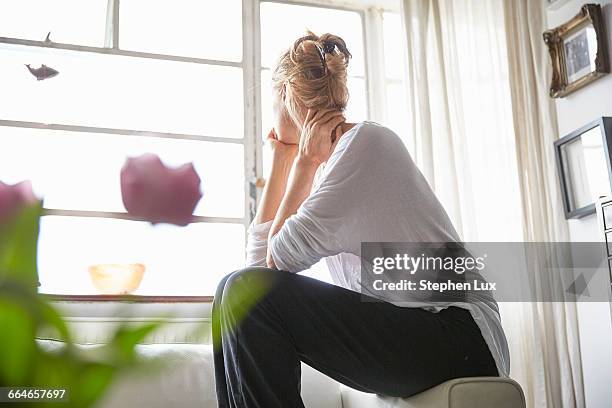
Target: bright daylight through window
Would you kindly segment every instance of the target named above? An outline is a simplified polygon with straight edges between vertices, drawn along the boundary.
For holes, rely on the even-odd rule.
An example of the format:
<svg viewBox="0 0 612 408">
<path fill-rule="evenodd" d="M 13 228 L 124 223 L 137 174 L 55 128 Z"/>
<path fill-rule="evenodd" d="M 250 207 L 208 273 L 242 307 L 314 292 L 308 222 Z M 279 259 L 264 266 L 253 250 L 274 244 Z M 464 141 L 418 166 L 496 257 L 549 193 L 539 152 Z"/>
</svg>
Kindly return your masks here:
<svg viewBox="0 0 612 408">
<path fill-rule="evenodd" d="M 87 270 L 98 264 L 142 263 L 147 270 L 135 295 L 211 295 L 221 276 L 244 265 L 245 233 L 252 216 L 255 179 L 264 177 L 269 165 L 269 149 L 258 147 L 271 127 L 270 71 L 281 51 L 291 45 L 288 41 L 310 30 L 320 34 L 332 28 L 345 39 L 353 56 L 349 71 L 350 103 L 346 114 L 349 120 L 376 120 L 403 134 L 407 109 L 403 80 L 404 55 L 389 52 L 374 67 L 367 61 L 370 48 L 399 50 L 403 37 L 398 13 L 379 10 L 323 6 L 249 0 L 226 0 L 212 4 L 200 1 L 90 0 L 60 0 L 52 1 L 21 0 L 1 2 L 0 13 L 0 88 L 5 96 L 0 102 L 0 175 L 6 184 L 31 179 L 36 194 L 44 198 L 45 215 L 42 219 L 38 263 L 42 294 L 97 294 Z M 184 228 L 162 224 L 154 225 L 128 217 L 122 202 L 118 173 L 126 158 L 148 152 L 155 153 L 170 167 L 192 161 L 202 180 L 203 197 L 195 211 L 195 222 Z M 38 82 L 23 65 L 38 67 L 43 64 L 59 71 L 58 76 Z M 249 108 L 249 95 L 254 92 L 261 96 L 253 98 L 254 109 Z M 248 58 L 261 46 L 261 59 Z M 246 6 L 257 12 L 244 13 Z M 373 101 L 383 104 L 373 109 Z"/>
</svg>

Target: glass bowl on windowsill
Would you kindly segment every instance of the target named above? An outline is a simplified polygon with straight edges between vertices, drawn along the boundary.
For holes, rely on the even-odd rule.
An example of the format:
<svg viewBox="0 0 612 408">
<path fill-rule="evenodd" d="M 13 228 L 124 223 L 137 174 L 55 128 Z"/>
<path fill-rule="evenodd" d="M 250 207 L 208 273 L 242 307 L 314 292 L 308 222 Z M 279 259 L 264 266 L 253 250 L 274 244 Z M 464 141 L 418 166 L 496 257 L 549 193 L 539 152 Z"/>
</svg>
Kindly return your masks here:
<svg viewBox="0 0 612 408">
<path fill-rule="evenodd" d="M 145 270 L 145 265 L 138 263 L 132 264 L 105 264 L 93 265 L 89 267 L 89 274 L 93 284 L 99 294 L 110 295 L 126 295 L 131 294 L 137 290 L 143 278 Z"/>
</svg>

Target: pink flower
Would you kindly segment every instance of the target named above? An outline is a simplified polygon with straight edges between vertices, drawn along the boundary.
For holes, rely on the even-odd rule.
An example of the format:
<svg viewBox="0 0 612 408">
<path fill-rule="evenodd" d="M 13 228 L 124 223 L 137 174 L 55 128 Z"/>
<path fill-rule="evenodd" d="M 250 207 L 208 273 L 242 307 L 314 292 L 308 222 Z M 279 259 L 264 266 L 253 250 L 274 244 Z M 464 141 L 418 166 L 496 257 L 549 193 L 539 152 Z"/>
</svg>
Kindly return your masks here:
<svg viewBox="0 0 612 408">
<path fill-rule="evenodd" d="M 32 205 L 39 201 L 33 192 L 31 182 L 29 181 L 25 181 L 12 185 L 8 185 L 0 181 L 0 222 L 7 220 L 18 213 L 24 207 Z"/>
<path fill-rule="evenodd" d="M 127 159 L 121 171 L 121 186 L 123 203 L 129 214 L 142 218 L 153 223 L 169 223 L 184 226 L 191 222 L 194 210 L 202 195 L 200 188 L 201 181 L 191 162 L 174 169 L 166 167 L 156 155 L 148 153 L 141 156 Z"/>
</svg>

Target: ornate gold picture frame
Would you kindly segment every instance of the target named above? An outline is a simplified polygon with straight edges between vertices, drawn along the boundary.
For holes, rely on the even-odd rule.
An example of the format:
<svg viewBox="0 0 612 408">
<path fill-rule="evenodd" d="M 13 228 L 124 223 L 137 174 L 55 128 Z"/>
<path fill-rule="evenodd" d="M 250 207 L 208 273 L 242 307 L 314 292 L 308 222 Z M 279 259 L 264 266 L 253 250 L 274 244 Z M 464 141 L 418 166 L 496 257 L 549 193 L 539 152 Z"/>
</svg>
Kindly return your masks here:
<svg viewBox="0 0 612 408">
<path fill-rule="evenodd" d="M 610 72 L 610 68 L 606 32 L 601 6 L 597 4 L 586 4 L 581 9 L 580 13 L 566 23 L 556 28 L 544 32 L 543 37 L 548 47 L 552 62 L 553 72 L 550 89 L 550 96 L 554 98 L 563 97 L 579 89 Z"/>
</svg>

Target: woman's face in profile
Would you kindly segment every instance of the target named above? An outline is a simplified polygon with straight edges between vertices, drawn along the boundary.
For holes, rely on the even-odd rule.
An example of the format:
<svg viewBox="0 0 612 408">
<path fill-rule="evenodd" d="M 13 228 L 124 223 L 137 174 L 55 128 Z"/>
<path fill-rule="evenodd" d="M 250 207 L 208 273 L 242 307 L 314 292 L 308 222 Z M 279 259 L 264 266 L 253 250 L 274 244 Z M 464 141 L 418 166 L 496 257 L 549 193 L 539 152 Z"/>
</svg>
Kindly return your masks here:
<svg viewBox="0 0 612 408">
<path fill-rule="evenodd" d="M 287 144 L 299 144 L 299 135 L 296 127 L 289 117 L 285 112 L 283 107 L 278 98 L 275 98 L 273 105 L 274 127 L 279 140 L 280 141 Z"/>
</svg>

